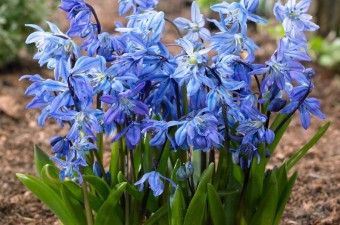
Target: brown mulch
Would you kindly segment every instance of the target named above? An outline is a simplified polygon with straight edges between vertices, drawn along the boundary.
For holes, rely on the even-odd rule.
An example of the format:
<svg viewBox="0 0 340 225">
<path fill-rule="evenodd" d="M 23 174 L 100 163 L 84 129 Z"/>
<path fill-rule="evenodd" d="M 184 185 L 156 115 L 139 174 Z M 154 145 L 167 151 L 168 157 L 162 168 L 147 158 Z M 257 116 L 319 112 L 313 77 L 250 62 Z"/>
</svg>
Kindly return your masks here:
<svg viewBox="0 0 340 225">
<path fill-rule="evenodd" d="M 28 224 L 32 225 L 59 224 L 53 213 L 29 192 L 16 178 L 15 173 L 22 173 L 35 174 L 33 162 L 33 144 L 37 144 L 48 151 L 50 147 L 48 146 L 49 138 L 63 131 L 55 123 L 49 122 L 43 127 L 39 127 L 36 122 L 39 115 L 39 110 L 24 110 L 25 106 L 31 99 L 23 96 L 29 82 L 18 82 L 18 78 L 23 74 L 32 74 L 39 73 L 44 76 L 49 72 L 38 69 L 35 62 L 30 62 L 23 68 L 0 72 L 0 225 L 14 225 Z M 319 67 L 316 79 L 316 86 L 313 95 L 321 99 L 323 112 L 327 115 L 327 120 L 332 121 L 332 125 L 324 137 L 310 151 L 295 168 L 300 172 L 291 197 L 286 208 L 283 219 L 281 224 L 294 225 L 333 225 L 340 224 L 340 135 L 340 76 L 335 76 Z M 297 116 L 289 128 L 272 160 L 271 165 L 279 164 L 305 143 L 325 122 L 314 118 L 310 130 L 304 131 Z M 104 3 L 110 4 L 112 0 L 103 0 L 93 6 L 99 9 L 98 13 L 102 18 L 104 27 L 111 27 L 113 23 L 112 17 L 117 11 L 116 4 L 111 8 L 103 7 Z M 180 11 L 183 7 L 179 1 L 163 1 L 161 8 L 171 12 L 170 18 L 189 13 L 186 11 Z M 172 35 L 167 35 L 165 39 L 170 40 Z"/>
</svg>

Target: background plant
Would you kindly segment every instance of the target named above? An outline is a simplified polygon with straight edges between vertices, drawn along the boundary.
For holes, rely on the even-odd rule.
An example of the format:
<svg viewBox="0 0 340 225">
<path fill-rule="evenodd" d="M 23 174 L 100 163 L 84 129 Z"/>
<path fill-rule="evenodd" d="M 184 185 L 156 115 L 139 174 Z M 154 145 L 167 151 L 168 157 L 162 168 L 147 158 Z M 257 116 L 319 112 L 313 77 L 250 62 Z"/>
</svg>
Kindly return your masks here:
<svg viewBox="0 0 340 225">
<path fill-rule="evenodd" d="M 54 79 L 44 79 L 39 74 L 22 76 L 32 82 L 25 94 L 35 96 L 26 108 L 43 108 L 37 123 L 44 125 L 46 119 L 53 118 L 62 126 L 70 126 L 67 136 L 54 136 L 50 141 L 54 155 L 51 159 L 39 148 L 35 148 L 35 163 L 40 179 L 18 173 L 18 178 L 35 194 L 48 205 L 64 224 L 278 224 L 298 173 L 287 175 L 293 167 L 321 137 L 327 130 L 329 123 L 322 127 L 308 143 L 278 167 L 267 171 L 266 166 L 295 113 L 299 113 L 302 125 L 306 130 L 310 125 L 312 114 L 324 120 L 325 116 L 320 110 L 320 103 L 316 98 L 308 97 L 314 87 L 312 80 L 316 73 L 310 68 L 305 68 L 301 62 L 310 61 L 306 45 L 307 39 L 303 32 L 317 30 L 318 26 L 305 14 L 311 1 L 290 1 L 283 6 L 280 1 L 275 5 L 274 12 L 278 20 L 283 23 L 284 35 L 278 42 L 278 47 L 269 60 L 262 64 L 255 64 L 255 51 L 259 48 L 247 34 L 247 21 L 266 23 L 265 19 L 254 14 L 259 1 L 242 1 L 238 3 L 221 3 L 211 7 L 219 16 L 220 20 L 208 20 L 220 30 L 212 34 L 205 26 L 205 20 L 195 1 L 191 7 L 191 18 L 177 18 L 172 22 L 161 12 L 153 10 L 159 1 L 119 1 L 119 15 L 133 12 L 127 19 L 127 25 L 116 23 L 115 35 L 103 32 L 95 10 L 83 1 L 70 1 L 62 0 L 60 8 L 68 13 L 71 26 L 65 35 L 55 24 L 48 22 L 50 32 L 35 25 L 27 25 L 37 30 L 27 38 L 26 43 L 35 43 L 38 49 L 35 59 L 54 71 Z M 180 36 L 173 44 L 165 45 L 161 39 L 167 22 Z M 112 140 L 110 164 L 106 167 L 103 163 L 104 133 Z M 77 46 L 71 37 L 83 37 L 82 46 Z M 175 56 L 168 50 L 173 47 L 179 48 L 181 52 Z"/>
<path fill-rule="evenodd" d="M 0 67 L 2 67 L 9 63 L 13 62 L 17 59 L 19 50 L 24 46 L 24 41 L 28 35 L 31 31 L 24 26 L 27 21 L 38 24 L 45 20 L 50 10 L 50 5 L 48 1 L 42 0 L 34 0 L 30 1 L 20 0 L 2 0 L 0 7 Z"/>
</svg>

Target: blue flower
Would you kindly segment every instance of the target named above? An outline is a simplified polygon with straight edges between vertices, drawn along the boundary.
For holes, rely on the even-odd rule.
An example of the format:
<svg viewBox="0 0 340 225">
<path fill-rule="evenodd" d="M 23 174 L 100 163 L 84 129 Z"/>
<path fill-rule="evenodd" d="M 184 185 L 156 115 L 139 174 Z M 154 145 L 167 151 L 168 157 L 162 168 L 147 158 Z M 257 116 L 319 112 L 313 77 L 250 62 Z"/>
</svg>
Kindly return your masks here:
<svg viewBox="0 0 340 225">
<path fill-rule="evenodd" d="M 232 2 L 234 3 L 221 2 L 223 3 L 216 4 L 210 7 L 211 9 L 212 10 L 219 13 L 221 22 L 219 22 L 215 20 L 209 20 L 212 22 L 223 32 L 237 32 L 239 31 L 244 34 L 247 32 L 247 11 L 240 3 Z"/>
<path fill-rule="evenodd" d="M 203 15 L 200 13 L 200 9 L 195 1 L 192 3 L 191 10 L 191 21 L 185 18 L 180 17 L 175 19 L 174 22 L 179 29 L 188 31 L 188 33 L 183 37 L 191 41 L 197 41 L 201 37 L 204 41 L 209 40 L 211 35 L 208 29 L 204 28 L 205 22 Z"/>
<path fill-rule="evenodd" d="M 80 184 L 81 184 L 83 180 L 82 175 L 79 168 L 88 166 L 88 164 L 82 158 L 78 158 L 72 161 L 73 160 L 70 160 L 64 161 L 56 157 L 52 157 L 51 159 L 57 163 L 57 164 L 61 169 L 59 176 L 60 180 L 63 181 L 67 178 L 68 179 L 70 179 Z"/>
<path fill-rule="evenodd" d="M 309 92 L 311 88 L 309 86 L 305 85 L 301 85 L 293 88 L 289 95 L 291 102 L 287 105 L 281 111 L 282 114 L 287 114 L 292 113 L 297 107 L 300 113 L 300 118 L 303 128 L 307 130 L 310 125 L 311 121 L 310 114 L 312 114 L 320 118 L 321 119 L 325 119 L 325 115 L 320 111 L 320 102 L 315 98 L 305 98 L 306 96 Z"/>
<path fill-rule="evenodd" d="M 47 63 L 47 67 L 54 70 L 55 79 L 57 80 L 61 79 L 66 80 L 68 75 L 68 71 L 70 68 L 69 59 L 72 57 L 76 58 L 80 56 L 80 52 L 79 48 L 68 36 L 61 32 L 57 26 L 53 23 L 47 22 L 49 27 L 52 32 L 46 32 L 38 26 L 30 24 L 25 25 L 33 28 L 38 30 L 29 35 L 25 43 L 28 44 L 35 43 L 38 51 L 33 58 L 39 60 L 40 67 Z"/>
<path fill-rule="evenodd" d="M 259 0 L 241 0 L 240 3 L 248 12 L 247 16 L 248 20 L 252 21 L 256 23 L 267 23 L 267 21 L 266 20 L 262 18 L 257 15 L 253 14 L 258 7 L 259 5 Z"/>
<path fill-rule="evenodd" d="M 50 139 L 50 144 L 52 147 L 53 152 L 55 153 L 57 157 L 67 156 L 69 153 L 70 149 L 71 141 L 66 138 L 67 137 L 56 136 Z"/>
<path fill-rule="evenodd" d="M 89 137 L 95 140 L 96 140 L 96 135 L 92 132 L 99 133 L 103 130 L 99 123 L 98 118 L 104 113 L 99 110 L 89 108 L 92 106 L 88 106 L 86 107 L 81 109 L 81 111 L 76 111 L 70 110 L 66 112 L 59 112 L 51 113 L 51 117 L 62 120 L 63 121 L 70 121 L 72 124 L 71 128 L 69 132 L 66 137 L 70 140 L 74 140 L 80 137 L 80 132 L 84 132 Z"/>
<path fill-rule="evenodd" d="M 220 55 L 227 54 L 239 55 L 242 53 L 247 52 L 247 61 L 250 62 L 254 61 L 255 57 L 255 51 L 259 48 L 252 39 L 241 33 L 220 32 L 216 34 L 211 37 L 211 48 L 216 49 Z"/>
<path fill-rule="evenodd" d="M 269 73 L 262 82 L 262 86 L 261 88 L 262 92 L 265 92 L 266 87 L 271 85 L 276 84 L 280 90 L 284 90 L 286 87 L 286 82 L 292 82 L 292 74 L 299 73 L 303 73 L 304 67 L 298 61 L 292 60 L 292 58 L 286 56 L 287 53 L 285 52 L 288 46 L 284 44 L 286 43 L 281 39 L 277 50 L 273 56 L 266 63 L 267 67 L 258 68 L 252 71 L 250 74 L 264 74 L 269 71 Z"/>
<path fill-rule="evenodd" d="M 142 133 L 150 132 L 152 137 L 149 143 L 151 146 L 155 146 L 159 147 L 164 144 L 167 140 L 169 140 L 171 144 L 173 149 L 176 149 L 176 145 L 172 137 L 168 134 L 169 130 L 169 128 L 177 125 L 179 123 L 176 121 L 171 121 L 169 122 L 152 120 L 150 119 L 145 119 L 144 121 L 143 119 L 144 125 L 144 129 L 143 127 Z"/>
<path fill-rule="evenodd" d="M 102 96 L 100 99 L 103 102 L 110 104 L 111 106 L 104 116 L 104 122 L 108 124 L 115 120 L 120 124 L 124 123 L 127 116 L 130 117 L 134 114 L 138 115 L 142 115 L 146 116 L 149 112 L 148 106 L 142 102 L 134 99 L 144 86 L 146 84 L 142 83 L 133 89 L 122 92 L 115 96 L 109 95 Z"/>
<path fill-rule="evenodd" d="M 127 25 L 127 28 L 118 28 L 115 30 L 122 32 L 122 33 L 127 32 L 133 32 L 141 34 L 144 40 L 148 40 L 147 42 L 151 43 L 155 43 L 160 41 L 164 32 L 165 28 L 164 12 L 150 11 L 146 11 L 146 12 L 139 14 L 134 14 L 128 17 L 129 21 Z"/>
<path fill-rule="evenodd" d="M 156 197 L 162 194 L 164 190 L 164 184 L 162 180 L 160 179 L 162 178 L 167 181 L 170 182 L 174 189 L 175 187 L 176 189 L 176 184 L 171 180 L 170 179 L 163 176 L 159 173 L 155 171 L 153 171 L 143 175 L 141 179 L 136 182 L 135 181 L 135 185 L 139 185 L 139 191 L 143 191 L 144 187 L 144 182 L 147 181 L 148 181 L 150 187 L 153 192 L 153 195 Z"/>
<path fill-rule="evenodd" d="M 233 158 L 233 162 L 240 165 L 241 168 L 245 170 L 246 169 L 250 168 L 252 162 L 255 156 L 257 159 L 257 163 L 260 163 L 260 156 L 258 152 L 256 147 L 252 143 L 248 142 L 249 143 L 241 144 L 235 151 L 234 149 Z"/>
<path fill-rule="evenodd" d="M 118 0 L 119 4 L 119 14 L 120 16 L 125 14 L 131 9 L 133 9 L 133 12 L 136 13 L 140 12 L 140 10 L 150 10 L 152 9 L 158 4 L 159 0 Z"/>
<path fill-rule="evenodd" d="M 140 124 L 136 122 L 132 122 L 116 135 L 112 141 L 113 142 L 117 141 L 125 135 L 126 135 L 126 137 L 125 142 L 128 149 L 133 150 L 140 141 L 141 139 L 141 124 Z"/>
<path fill-rule="evenodd" d="M 181 56 L 177 58 L 178 66 L 174 73 L 171 77 L 179 81 L 180 86 L 182 86 L 184 82 L 188 82 L 187 87 L 188 96 L 192 96 L 196 94 L 203 84 L 212 89 L 214 86 L 213 82 L 205 75 L 206 68 L 203 64 L 207 62 L 207 54 L 210 50 L 210 48 L 202 49 L 196 49 L 192 42 L 188 40 L 184 39 L 180 39 L 176 42 L 185 50 L 185 55 Z"/>
<path fill-rule="evenodd" d="M 97 38 L 89 45 L 87 50 L 88 56 L 94 56 L 98 54 L 98 55 L 102 56 L 108 61 L 112 61 L 116 58 L 114 54 L 114 53 L 119 51 L 122 44 L 120 41 L 118 37 L 113 36 L 106 32 L 102 32 L 104 33 L 99 34 Z"/>
<path fill-rule="evenodd" d="M 96 32 L 99 32 L 97 28 L 97 24 L 95 24 L 91 22 L 91 18 L 92 14 L 90 9 L 86 3 L 82 0 L 61 0 L 61 3 L 60 8 L 66 12 L 67 12 L 67 18 L 71 20 L 70 24 L 70 28 L 67 33 L 69 36 L 73 37 L 78 36 L 82 38 L 90 37 L 87 41 L 83 43 L 82 47 L 86 48 L 88 44 L 90 44 L 96 37 Z"/>
<path fill-rule="evenodd" d="M 175 134 L 175 138 L 177 145 L 184 149 L 188 149 L 190 145 L 190 147 L 201 150 L 205 152 L 213 148 L 214 147 L 218 148 L 222 146 L 222 143 L 224 139 L 222 135 L 218 131 L 218 120 L 213 114 L 209 113 L 207 109 L 202 109 L 197 115 L 192 118 L 189 116 L 184 122 L 179 122 L 179 126 L 180 125 Z"/>
<path fill-rule="evenodd" d="M 282 5 L 281 1 L 277 2 L 274 7 L 274 13 L 276 17 L 279 21 L 283 23 L 284 30 L 288 36 L 302 41 L 306 41 L 306 36 L 302 33 L 305 31 L 316 31 L 320 27 L 312 22 L 312 16 L 306 14 L 309 8 L 312 1 L 310 0 L 300 0 L 297 4 L 295 0 L 288 0 L 286 4 Z"/>
</svg>

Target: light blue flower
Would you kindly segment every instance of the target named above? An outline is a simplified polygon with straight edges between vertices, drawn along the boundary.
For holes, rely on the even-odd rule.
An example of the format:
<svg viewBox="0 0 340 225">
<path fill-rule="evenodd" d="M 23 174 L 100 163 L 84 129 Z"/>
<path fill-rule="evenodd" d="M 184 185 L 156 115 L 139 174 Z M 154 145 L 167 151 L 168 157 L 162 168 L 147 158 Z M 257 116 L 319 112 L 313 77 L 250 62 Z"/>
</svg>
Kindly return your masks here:
<svg viewBox="0 0 340 225">
<path fill-rule="evenodd" d="M 312 22 L 312 15 L 306 14 L 311 4 L 312 0 L 300 0 L 297 4 L 295 0 L 288 0 L 284 6 L 280 0 L 279 0 L 274 7 L 274 13 L 276 17 L 279 21 L 283 23 L 284 30 L 288 36 L 302 41 L 306 41 L 306 36 L 302 33 L 305 31 L 316 31 L 320 27 Z"/>
<path fill-rule="evenodd" d="M 184 37 L 184 38 L 192 41 L 196 41 L 200 38 L 204 40 L 205 41 L 209 40 L 211 35 L 208 29 L 204 28 L 205 22 L 203 15 L 200 13 L 200 9 L 195 1 L 193 1 L 191 8 L 191 21 L 187 19 L 182 17 L 178 18 L 175 19 L 174 22 L 179 29 L 182 30 L 188 31 L 188 32 Z"/>
<path fill-rule="evenodd" d="M 207 54 L 210 50 L 210 48 L 203 48 L 202 50 L 200 45 L 199 48 L 195 48 L 194 44 L 188 40 L 184 39 L 180 39 L 176 42 L 184 49 L 185 55 L 181 56 L 177 58 L 178 66 L 175 71 L 171 78 L 177 79 L 181 87 L 187 81 L 187 88 L 188 96 L 192 96 L 196 94 L 203 85 L 204 85 L 210 88 L 214 87 L 212 80 L 208 78 L 205 74 L 206 68 L 204 65 L 207 61 Z"/>
<path fill-rule="evenodd" d="M 170 179 L 163 176 L 159 173 L 155 171 L 153 171 L 143 175 L 141 179 L 136 182 L 135 181 L 135 185 L 139 185 L 139 191 L 143 191 L 144 187 L 144 182 L 147 181 L 148 181 L 150 187 L 153 192 L 154 196 L 156 197 L 162 194 L 164 190 L 164 184 L 162 180 L 160 179 L 162 178 L 167 181 L 170 182 L 173 187 L 176 188 L 176 184 L 171 180 Z"/>
</svg>

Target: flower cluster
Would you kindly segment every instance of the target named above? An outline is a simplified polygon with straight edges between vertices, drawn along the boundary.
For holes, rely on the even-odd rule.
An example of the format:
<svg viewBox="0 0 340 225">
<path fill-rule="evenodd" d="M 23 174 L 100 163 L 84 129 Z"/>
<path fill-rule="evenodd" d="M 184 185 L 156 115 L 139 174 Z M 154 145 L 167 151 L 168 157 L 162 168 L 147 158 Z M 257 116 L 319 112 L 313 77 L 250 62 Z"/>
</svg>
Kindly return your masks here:
<svg viewBox="0 0 340 225">
<path fill-rule="evenodd" d="M 212 10 L 219 14 L 219 20 L 204 18 L 195 1 L 191 5 L 191 20 L 184 18 L 178 18 L 171 22 L 181 32 L 174 44 L 183 50 L 175 56 L 162 41 L 167 19 L 162 12 L 154 11 L 158 1 L 140 0 L 119 0 L 119 11 L 121 15 L 132 12 L 125 25 L 117 23 L 115 35 L 104 32 L 92 7 L 81 0 L 61 0 L 61 9 L 67 12 L 71 27 L 65 35 L 54 24 L 47 22 L 52 32 L 47 32 L 34 25 L 28 25 L 38 30 L 28 37 L 27 43 L 35 43 L 39 51 L 34 57 L 42 65 L 47 64 L 48 68 L 54 70 L 54 79 L 44 79 L 38 75 L 24 75 L 32 82 L 25 94 L 35 96 L 26 108 L 43 108 L 38 124 L 43 126 L 46 119 L 53 118 L 62 126 L 68 124 L 71 128 L 66 136 L 52 137 L 51 142 L 55 155 L 54 159 L 61 168 L 60 178 L 82 182 L 81 168 L 89 165 L 95 168 L 95 174 L 102 174 L 97 165 L 85 158 L 90 151 L 98 151 L 95 144 L 98 133 L 113 137 L 112 142 L 124 140 L 131 154 L 140 146 L 144 146 L 146 141 L 162 151 L 168 141 L 173 151 L 200 151 L 204 152 L 226 148 L 233 153 L 234 162 L 239 163 L 242 169 L 248 169 L 254 157 L 261 161 L 258 149 L 260 144 L 269 145 L 274 141 L 276 131 L 269 128 L 270 117 L 275 113 L 287 114 L 287 118 L 299 110 L 303 127 L 307 129 L 310 124 L 310 113 L 320 118 L 325 117 L 320 110 L 320 103 L 316 98 L 307 98 L 314 86 L 311 80 L 314 75 L 313 70 L 303 66 L 301 62 L 310 60 L 306 49 L 306 38 L 302 32 L 316 30 L 317 26 L 311 22 L 311 17 L 306 13 L 311 0 L 290 0 L 284 5 L 279 1 L 275 7 L 275 16 L 284 25 L 285 35 L 279 42 L 278 47 L 270 59 L 263 64 L 255 64 L 255 51 L 259 48 L 251 38 L 247 36 L 247 22 L 266 23 L 264 19 L 254 14 L 259 2 L 258 0 L 242 0 L 238 3 L 230 3 L 225 2 L 211 6 Z M 144 172 L 144 176 L 137 183 L 142 191 L 144 182 L 148 180 L 155 196 L 161 195 L 164 187 L 161 177 L 176 186 L 173 182 L 158 172 L 158 160 L 154 158 L 153 169 Z M 214 24 L 219 31 L 211 33 L 204 26 L 208 22 Z M 79 48 L 71 38 L 77 36 L 84 39 L 82 44 Z M 253 89 L 253 82 L 259 88 Z"/>
</svg>

